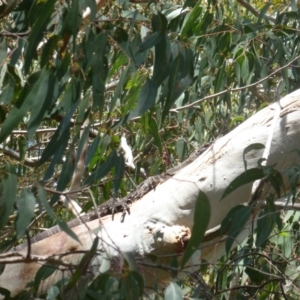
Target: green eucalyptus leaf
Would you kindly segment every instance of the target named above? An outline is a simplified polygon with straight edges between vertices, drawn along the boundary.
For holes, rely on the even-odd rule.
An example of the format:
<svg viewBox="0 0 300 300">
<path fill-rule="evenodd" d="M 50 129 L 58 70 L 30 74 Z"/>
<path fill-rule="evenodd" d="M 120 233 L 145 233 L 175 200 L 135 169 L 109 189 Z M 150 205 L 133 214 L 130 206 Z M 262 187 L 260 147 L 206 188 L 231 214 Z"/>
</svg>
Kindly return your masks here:
<svg viewBox="0 0 300 300">
<path fill-rule="evenodd" d="M 185 143 L 184 139 L 180 138 L 176 143 L 176 149 L 178 157 L 180 162 L 183 162 L 185 157 L 186 149 L 186 141 Z"/>
<path fill-rule="evenodd" d="M 176 282 L 171 282 L 167 287 L 165 291 L 165 293 L 164 300 L 182 300 L 185 298 L 183 298 L 181 289 Z"/>
<path fill-rule="evenodd" d="M 117 158 L 115 161 L 115 178 L 113 184 L 115 196 L 117 196 L 118 191 L 119 191 L 124 174 L 125 170 L 125 160 L 123 155 L 120 155 L 115 158 Z"/>
<path fill-rule="evenodd" d="M 211 209 L 209 200 L 207 196 L 200 190 L 196 203 L 194 217 L 194 225 L 193 225 L 191 237 L 184 252 L 182 260 L 181 267 L 183 268 L 185 264 L 186 264 L 193 254 L 199 247 L 203 239 L 209 223 L 211 215 Z"/>
<path fill-rule="evenodd" d="M 193 8 L 193 10 L 187 15 L 186 15 L 184 23 L 182 27 L 181 28 L 181 35 L 186 36 L 188 36 L 190 30 L 198 23 L 199 17 L 201 15 L 202 9 L 201 4 L 202 0 L 199 0 Z"/>
<path fill-rule="evenodd" d="M 108 36 L 107 33 L 100 33 L 96 38 L 96 42 L 97 46 L 95 51 L 99 55 L 94 55 L 92 61 L 92 80 L 93 102 L 93 108 L 99 109 L 101 113 L 104 106 L 104 100 L 105 84 L 108 73 L 108 64 L 106 54 L 107 40 Z"/>
<path fill-rule="evenodd" d="M 28 137 L 31 141 L 36 130 L 42 121 L 47 110 L 52 106 L 53 102 L 53 92 L 55 87 L 58 83 L 53 76 L 47 69 L 43 69 L 41 76 L 42 80 L 39 83 L 39 88 L 35 97 L 39 100 L 35 102 L 32 108 L 29 121 L 27 126 L 28 130 Z"/>
<path fill-rule="evenodd" d="M 1 214 L 0 223 L 0 229 L 2 229 L 7 223 L 9 219 L 9 217 L 12 211 L 14 204 L 16 200 L 17 190 L 17 179 L 16 175 L 9 173 L 4 176 L 1 182 L 0 189 L 1 194 L 0 197 L 0 216 Z"/>
<path fill-rule="evenodd" d="M 161 139 L 159 135 L 159 132 L 157 123 L 155 119 L 154 118 L 150 118 L 149 121 L 149 129 L 151 134 L 154 139 L 154 142 L 157 147 L 158 147 L 160 154 L 162 154 L 162 146 Z"/>
<path fill-rule="evenodd" d="M 151 48 L 161 42 L 162 38 L 164 38 L 164 36 L 159 32 L 155 32 L 151 35 L 146 37 L 145 41 L 141 44 L 138 50 L 138 52 L 143 52 Z"/>
<path fill-rule="evenodd" d="M 32 192 L 25 188 L 24 188 L 21 193 L 17 201 L 18 211 L 18 217 L 16 223 L 16 230 L 17 238 L 20 238 L 25 232 L 27 228 L 34 216 L 34 211 L 36 202 L 35 197 Z"/>
<path fill-rule="evenodd" d="M 234 215 L 232 219 L 232 222 L 228 232 L 228 238 L 227 236 L 225 247 L 227 255 L 228 255 L 231 248 L 239 234 L 240 234 L 249 220 L 250 217 L 252 212 L 252 208 L 248 206 L 240 206 L 240 209 L 237 210 Z"/>
<path fill-rule="evenodd" d="M 96 254 L 97 248 L 99 242 L 99 238 L 97 237 L 96 237 L 93 242 L 91 249 L 86 253 L 83 256 L 80 261 L 80 262 L 73 273 L 71 278 L 70 279 L 70 280 L 66 286 L 64 292 L 65 292 L 73 288 L 80 279 L 93 258 Z"/>
<path fill-rule="evenodd" d="M 143 87 L 142 88 L 140 95 L 137 102 L 136 108 L 129 113 L 128 121 L 136 117 L 140 116 L 144 113 L 150 108 L 154 105 L 157 93 L 157 88 L 153 81 L 149 79 L 147 79 Z"/>
<path fill-rule="evenodd" d="M 84 181 L 84 185 L 89 185 L 92 183 L 96 182 L 102 178 L 114 167 L 115 163 L 115 161 L 117 158 L 118 157 L 116 152 L 115 150 L 110 153 L 110 154 L 103 165 L 100 166 Z"/>
<path fill-rule="evenodd" d="M 264 210 L 259 213 L 257 224 L 257 226 L 256 247 L 261 247 L 263 244 L 269 237 L 273 229 L 276 222 L 275 219 L 276 219 L 276 215 L 275 215 L 273 210 L 268 209 L 268 205 Z"/>
<path fill-rule="evenodd" d="M 151 24 L 154 32 L 158 32 L 162 33 L 166 32 L 168 22 L 165 16 L 159 11 L 158 10 L 157 14 L 154 14 L 151 21 Z"/>
<path fill-rule="evenodd" d="M 73 1 L 69 12 L 65 18 L 63 24 L 63 31 L 64 35 L 68 35 L 69 34 L 73 35 L 74 40 L 75 39 L 79 29 L 80 29 L 80 26 L 82 18 L 81 8 L 79 4 L 81 2 L 77 0 L 75 0 Z M 75 40 L 74 43 L 75 45 Z"/>
<path fill-rule="evenodd" d="M 24 161 L 26 153 L 27 147 L 27 141 L 24 136 L 20 136 L 18 139 L 18 144 L 20 157 L 20 161 Z"/>
<path fill-rule="evenodd" d="M 52 209 L 47 200 L 46 194 L 43 187 L 39 186 L 38 187 L 38 194 L 37 199 L 40 203 L 45 209 L 48 215 L 54 220 L 56 220 L 56 217 Z"/>
<path fill-rule="evenodd" d="M 229 185 L 225 190 L 221 198 L 221 200 L 223 199 L 238 188 L 244 185 L 255 181 L 263 178 L 264 176 L 265 178 L 265 174 L 263 170 L 259 168 L 251 168 L 253 169 L 249 169 L 244 172 L 232 181 Z"/>
<path fill-rule="evenodd" d="M 73 239 L 81 244 L 80 240 L 79 239 L 75 233 L 69 228 L 66 222 L 60 221 L 59 220 L 57 221 L 58 225 L 62 231 L 63 231 L 69 236 Z"/>
<path fill-rule="evenodd" d="M 58 266 L 54 265 L 44 264 L 46 265 L 42 265 L 42 266 L 37 272 L 34 279 L 34 290 L 37 291 L 39 290 L 39 287 L 42 281 L 47 279 L 49 277 L 56 271 L 57 271 Z"/>
<path fill-rule="evenodd" d="M 2 142 L 9 136 L 11 132 L 21 121 L 29 111 L 35 104 L 37 95 L 41 95 L 44 97 L 46 96 L 45 89 L 47 90 L 48 71 L 44 69 L 30 76 L 27 83 L 19 97 L 16 102 L 14 107 L 7 116 L 5 121 L 2 125 L 0 135 L 0 142 Z"/>
<path fill-rule="evenodd" d="M 190 53 L 184 56 L 183 54 L 179 53 L 175 59 L 172 65 L 171 72 L 169 77 L 168 86 L 168 93 L 166 101 L 163 109 L 162 120 L 167 116 L 171 107 L 174 103 L 182 94 L 192 82 L 193 70 L 190 69 Z"/>
<path fill-rule="evenodd" d="M 25 55 L 25 61 L 24 70 L 26 74 L 28 73 L 31 65 L 32 59 L 36 58 L 37 53 L 36 52 L 37 47 L 43 36 L 43 32 L 48 24 L 50 18 L 53 11 L 56 0 L 48 0 L 46 1 L 35 1 L 35 7 L 30 11 L 35 13 L 35 15 L 31 17 L 34 21 L 28 39 L 28 44 Z"/>
<path fill-rule="evenodd" d="M 152 79 L 154 83 L 155 83 L 157 87 L 161 85 L 161 84 L 169 74 L 170 68 L 170 64 L 169 60 L 170 56 L 170 42 L 168 37 L 166 33 L 163 33 L 161 41 L 157 44 L 155 46 L 155 56 L 153 73 L 153 77 Z"/>
</svg>

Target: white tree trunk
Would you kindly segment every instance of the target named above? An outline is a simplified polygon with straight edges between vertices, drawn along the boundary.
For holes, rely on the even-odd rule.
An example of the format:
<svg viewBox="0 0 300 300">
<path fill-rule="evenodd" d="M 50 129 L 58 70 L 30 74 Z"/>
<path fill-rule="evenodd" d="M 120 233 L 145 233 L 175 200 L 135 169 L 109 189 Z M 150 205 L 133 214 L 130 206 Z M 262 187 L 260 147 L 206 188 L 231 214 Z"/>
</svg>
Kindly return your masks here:
<svg viewBox="0 0 300 300">
<path fill-rule="evenodd" d="M 115 215 L 114 220 L 109 216 L 73 228 L 82 244 L 76 242 L 63 232 L 54 235 L 31 245 L 31 259 L 41 260 L 52 255 L 64 261 L 76 264 L 80 259 L 81 255 L 71 253 L 63 257 L 58 254 L 83 250 L 89 250 L 93 242 L 96 232 L 100 239 L 97 256 L 93 261 L 93 272 L 104 271 L 108 264 L 117 274 L 123 259 L 123 254 L 131 253 L 136 257 L 139 270 L 144 277 L 147 286 L 151 287 L 155 281 L 162 285 L 169 282 L 171 278 L 167 269 L 170 265 L 170 260 L 173 255 L 180 255 L 184 250 L 185 245 L 184 241 L 190 237 L 196 200 L 200 190 L 204 192 L 209 199 L 211 207 L 211 215 L 208 230 L 220 224 L 230 209 L 239 204 L 247 203 L 251 195 L 252 184 L 242 186 L 221 201 L 221 196 L 230 183 L 234 179 L 244 171 L 243 152 L 244 148 L 254 143 L 265 144 L 272 131 L 271 126 L 277 104 L 273 104 L 259 112 L 225 136 L 216 141 L 212 146 L 197 159 L 173 177 L 158 186 L 139 200 L 133 203 L 130 215 L 126 215 L 124 223 L 120 222 L 121 214 Z M 278 121 L 275 128 L 268 160 L 268 165 L 276 164 L 276 169 L 280 171 L 300 161 L 298 154 L 291 151 L 300 147 L 300 89 L 280 100 L 282 108 Z M 0 286 L 10 290 L 15 294 L 25 287 L 26 283 L 34 279 L 35 275 L 42 263 L 15 263 L 21 260 L 27 255 L 27 247 L 18 253 L 5 253 L 0 256 L 0 262 L 9 262 L 0 278 Z M 224 242 L 220 242 L 221 237 L 210 242 L 201 244 L 201 257 L 209 261 L 217 259 L 224 251 Z M 246 155 L 248 168 L 257 167 L 257 162 L 262 156 L 264 150 L 253 150 Z M 56 272 L 56 278 L 52 277 L 43 284 L 44 291 L 62 276 L 60 272 Z M 199 250 L 190 261 L 190 267 L 197 266 L 200 262 Z M 144 257 L 148 254 L 158 255 L 159 260 L 154 263 Z M 239 239 L 245 238 L 249 232 L 250 226 L 244 230 Z M 156 264 L 166 268 L 152 267 Z M 289 184 L 285 181 L 287 189 Z"/>
</svg>

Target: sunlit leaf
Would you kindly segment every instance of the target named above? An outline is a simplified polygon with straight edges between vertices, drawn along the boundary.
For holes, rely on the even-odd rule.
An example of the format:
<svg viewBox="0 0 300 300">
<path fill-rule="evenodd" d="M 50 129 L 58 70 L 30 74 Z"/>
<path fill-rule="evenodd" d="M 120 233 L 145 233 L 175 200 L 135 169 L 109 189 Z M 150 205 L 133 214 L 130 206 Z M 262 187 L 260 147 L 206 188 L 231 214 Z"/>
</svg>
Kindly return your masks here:
<svg viewBox="0 0 300 300">
<path fill-rule="evenodd" d="M 34 211 L 36 202 L 35 197 L 32 192 L 25 188 L 24 188 L 21 193 L 17 201 L 18 211 L 18 217 L 16 222 L 16 226 L 17 238 L 19 238 L 24 234 L 34 215 Z"/>
<path fill-rule="evenodd" d="M 183 300 L 182 292 L 180 288 L 177 283 L 171 282 L 168 286 L 165 291 L 165 294 L 164 299 L 167 300 Z"/>
<path fill-rule="evenodd" d="M 181 29 L 181 34 L 184 36 L 186 36 L 191 28 L 197 23 L 198 19 L 201 14 L 202 10 L 201 3 L 202 2 L 201 0 L 197 2 L 190 14 L 187 15 L 185 19 L 184 23 Z"/>
<path fill-rule="evenodd" d="M 255 181 L 256 180 L 261 179 L 266 176 L 265 175 L 263 170 L 258 168 L 251 168 L 253 169 L 249 169 L 244 172 L 232 181 L 229 185 L 225 190 L 221 198 L 221 200 L 223 199 L 238 188 L 244 185 Z"/>
</svg>

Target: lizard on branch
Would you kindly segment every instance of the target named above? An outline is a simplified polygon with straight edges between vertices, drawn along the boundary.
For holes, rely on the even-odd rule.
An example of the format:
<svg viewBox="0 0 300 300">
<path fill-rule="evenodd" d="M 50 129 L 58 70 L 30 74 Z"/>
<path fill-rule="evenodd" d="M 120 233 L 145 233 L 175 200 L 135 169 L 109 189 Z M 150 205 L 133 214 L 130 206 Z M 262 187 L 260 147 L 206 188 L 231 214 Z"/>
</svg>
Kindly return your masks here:
<svg viewBox="0 0 300 300">
<path fill-rule="evenodd" d="M 136 190 L 118 201 L 112 198 L 97 207 L 97 209 L 87 213 L 68 222 L 67 223 L 68 227 L 71 228 L 89 222 L 98 218 L 98 216 L 103 217 L 108 215 L 112 215 L 112 217 L 114 213 L 123 212 L 122 216 L 121 221 L 123 221 L 127 212 L 130 213 L 130 205 L 141 198 L 150 191 L 154 189 L 159 184 L 166 181 L 177 173 L 183 168 L 190 164 L 204 152 L 208 149 L 211 143 L 207 143 L 198 148 L 183 162 L 177 166 L 168 170 L 164 174 L 152 176 L 148 178 L 139 185 Z M 31 243 L 35 243 L 62 231 L 62 229 L 57 225 L 44 232 L 38 234 L 29 240 Z M 27 246 L 27 243 L 24 243 L 14 248 L 17 251 Z"/>
</svg>

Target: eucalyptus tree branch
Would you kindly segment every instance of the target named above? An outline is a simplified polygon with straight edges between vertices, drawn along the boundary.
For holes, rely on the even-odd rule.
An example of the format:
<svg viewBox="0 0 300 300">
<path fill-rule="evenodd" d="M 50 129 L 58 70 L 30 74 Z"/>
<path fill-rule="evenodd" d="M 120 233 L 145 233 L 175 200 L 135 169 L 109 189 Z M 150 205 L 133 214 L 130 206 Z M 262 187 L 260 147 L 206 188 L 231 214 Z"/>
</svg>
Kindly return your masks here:
<svg viewBox="0 0 300 300">
<path fill-rule="evenodd" d="M 6 30 L 2 30 L 0 33 L 0 36 L 16 37 L 28 36 L 30 34 L 31 30 L 27 30 L 26 32 L 15 32 L 13 33 Z"/>
<path fill-rule="evenodd" d="M 4 154 L 14 159 L 19 160 L 20 160 L 20 156 L 19 152 L 13 150 L 7 147 L 5 147 L 2 145 L 0 145 L 0 150 L 2 150 Z M 34 158 L 36 159 L 29 158 L 25 158 L 23 162 L 21 162 L 28 166 L 33 167 L 37 165 L 38 161 L 38 159 Z"/>
<path fill-rule="evenodd" d="M 260 13 L 260 12 L 253 7 L 250 3 L 245 0 L 237 0 L 237 2 L 249 11 L 255 16 L 258 17 Z M 276 22 L 276 18 L 273 17 L 269 15 L 265 15 L 265 18 L 274 23 Z"/>
</svg>

